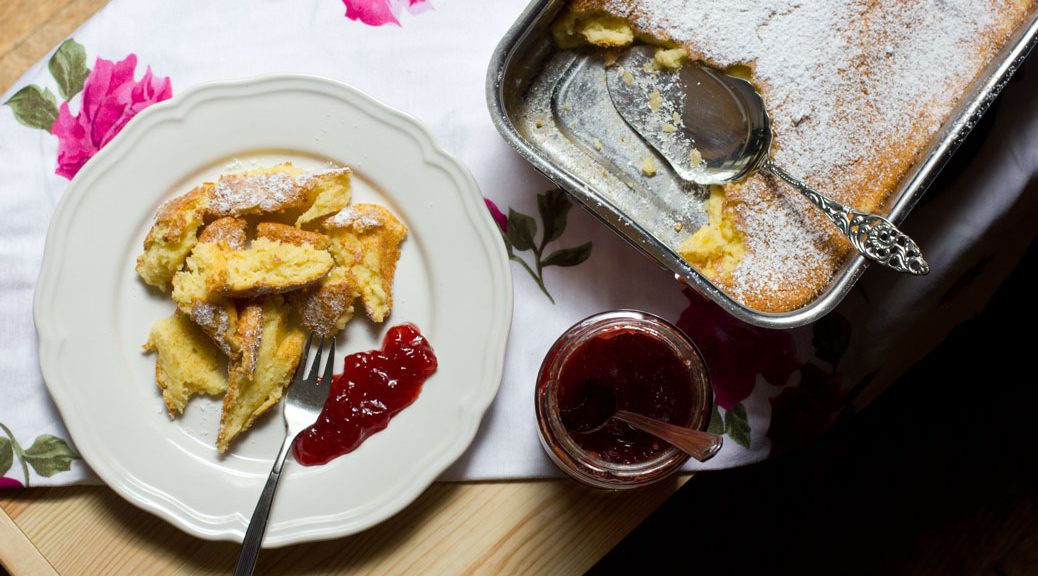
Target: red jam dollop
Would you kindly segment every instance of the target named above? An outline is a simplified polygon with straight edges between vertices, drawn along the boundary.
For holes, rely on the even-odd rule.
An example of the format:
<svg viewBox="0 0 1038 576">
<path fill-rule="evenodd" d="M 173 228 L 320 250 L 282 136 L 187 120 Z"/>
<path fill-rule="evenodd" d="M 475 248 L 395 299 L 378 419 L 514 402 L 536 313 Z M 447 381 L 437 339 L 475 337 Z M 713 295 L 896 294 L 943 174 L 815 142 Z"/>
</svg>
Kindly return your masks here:
<svg viewBox="0 0 1038 576">
<path fill-rule="evenodd" d="M 560 420 L 576 444 L 598 458 L 615 464 L 637 464 L 656 458 L 670 448 L 669 444 L 614 418 L 610 419 L 600 428 L 592 429 L 613 413 L 613 406 L 677 425 L 688 425 L 693 409 L 693 382 L 689 367 L 666 342 L 649 333 L 637 329 L 624 328 L 593 336 L 578 346 L 565 361 L 559 373 L 557 384 L 557 396 Z"/>
<path fill-rule="evenodd" d="M 436 371 L 438 364 L 433 349 L 415 325 L 406 323 L 390 329 L 384 340 L 382 349 L 352 354 L 345 358 L 343 373 L 335 378 L 328 398 L 316 422 L 297 436 L 293 447 L 296 460 L 303 465 L 320 465 L 354 450 L 373 434 L 386 428 L 391 418 L 416 400 L 426 379 Z"/>
</svg>

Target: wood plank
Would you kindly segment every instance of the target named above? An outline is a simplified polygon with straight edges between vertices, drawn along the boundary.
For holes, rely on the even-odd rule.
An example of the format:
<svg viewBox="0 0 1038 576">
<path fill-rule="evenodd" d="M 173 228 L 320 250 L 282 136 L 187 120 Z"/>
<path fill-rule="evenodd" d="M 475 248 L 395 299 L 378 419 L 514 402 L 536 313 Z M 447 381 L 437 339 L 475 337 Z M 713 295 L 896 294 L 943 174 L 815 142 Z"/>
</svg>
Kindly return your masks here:
<svg viewBox="0 0 1038 576">
<path fill-rule="evenodd" d="M 0 508 L 0 570 L 5 569 L 12 574 L 48 576 L 57 574 L 53 568 L 7 514 Z"/>
<path fill-rule="evenodd" d="M 10 51 L 25 39 L 30 34 L 41 26 L 64 6 L 69 4 L 71 0 L 8 0 L 0 5 L 0 20 L 3 24 L 4 34 L 0 36 L 0 57 Z"/>
<path fill-rule="evenodd" d="M 68 36 L 86 20 L 107 4 L 108 0 L 4 0 L 0 5 L 0 93 L 7 91 L 22 74 Z"/>
<path fill-rule="evenodd" d="M 609 492 L 585 488 L 569 480 L 517 482 L 435 484 L 413 504 L 389 521 L 352 537 L 264 551 L 258 566 L 258 574 L 291 574 L 346 570 L 359 574 L 449 573 L 454 574 L 578 574 L 587 570 L 688 478 L 681 477 L 639 491 Z M 134 507 L 103 486 L 17 491 L 0 499 L 0 508 L 18 511 L 16 524 L 60 573 L 226 574 L 237 558 L 238 546 L 232 543 L 203 541 L 185 534 L 156 517 Z"/>
</svg>

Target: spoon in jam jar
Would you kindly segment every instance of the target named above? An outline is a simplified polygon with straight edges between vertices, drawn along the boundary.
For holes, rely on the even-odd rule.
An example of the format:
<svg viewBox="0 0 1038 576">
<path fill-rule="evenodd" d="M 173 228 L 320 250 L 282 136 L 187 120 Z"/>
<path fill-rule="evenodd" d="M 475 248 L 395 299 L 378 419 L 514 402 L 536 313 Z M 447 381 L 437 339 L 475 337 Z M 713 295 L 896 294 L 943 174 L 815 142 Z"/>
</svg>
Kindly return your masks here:
<svg viewBox="0 0 1038 576">
<path fill-rule="evenodd" d="M 720 450 L 723 440 L 722 436 L 672 424 L 622 409 L 618 409 L 616 396 L 613 390 L 606 386 L 593 382 L 587 387 L 585 400 L 574 409 L 560 414 L 567 429 L 574 433 L 589 434 L 599 430 L 608 424 L 614 418 L 626 423 L 635 428 L 665 441 L 699 461 L 704 462 L 710 459 Z"/>
<path fill-rule="evenodd" d="M 660 69 L 655 62 L 655 46 L 642 45 L 629 48 L 607 70 L 607 88 L 615 108 L 624 121 L 665 159 L 681 179 L 703 185 L 724 184 L 744 178 L 756 171 L 769 172 L 792 186 L 823 212 L 865 257 L 896 271 L 919 275 L 928 274 L 929 267 L 915 242 L 883 217 L 850 208 L 813 190 L 772 162 L 770 155 L 772 140 L 771 122 L 762 97 L 750 82 L 728 75 L 696 62 L 683 63 L 678 70 Z"/>
</svg>

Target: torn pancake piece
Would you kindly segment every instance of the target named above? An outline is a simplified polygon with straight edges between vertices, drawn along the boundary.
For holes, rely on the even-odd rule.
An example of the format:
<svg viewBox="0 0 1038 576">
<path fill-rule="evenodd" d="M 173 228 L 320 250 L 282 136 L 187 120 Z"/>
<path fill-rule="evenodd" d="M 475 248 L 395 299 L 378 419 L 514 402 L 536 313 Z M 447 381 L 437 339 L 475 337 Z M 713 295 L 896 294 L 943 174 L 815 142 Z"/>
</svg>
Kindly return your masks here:
<svg viewBox="0 0 1038 576">
<path fill-rule="evenodd" d="M 155 222 L 144 240 L 144 252 L 137 258 L 135 270 L 146 283 L 168 292 L 173 277 L 180 268 L 197 242 L 197 230 L 202 226 L 208 206 L 210 184 L 205 184 L 162 205 L 156 213 Z"/>
<path fill-rule="evenodd" d="M 172 316 L 158 320 L 153 325 L 144 349 L 149 352 L 157 352 L 156 380 L 171 418 L 182 412 L 188 400 L 196 394 L 219 395 L 226 390 L 225 362 L 219 350 L 193 322 L 180 312 L 175 312 Z"/>
<path fill-rule="evenodd" d="M 356 204 L 324 220 L 323 225 L 331 242 L 328 248 L 338 265 L 346 267 L 352 276 L 369 317 L 376 322 L 382 322 L 392 309 L 392 287 L 401 244 L 407 235 L 407 228 L 386 208 L 373 204 Z"/>
<path fill-rule="evenodd" d="M 334 264 L 333 258 L 328 252 L 305 243 L 298 245 L 265 238 L 256 238 L 246 250 L 236 251 L 226 251 L 213 255 L 212 265 L 209 269 L 214 272 L 205 278 L 210 290 L 220 295 L 234 297 L 249 297 L 266 294 L 278 294 L 310 286 L 318 282 L 330 271 Z"/>
<path fill-rule="evenodd" d="M 288 295 L 288 301 L 299 312 L 303 325 L 321 337 L 331 336 L 343 329 L 353 315 L 353 302 L 359 295 L 354 279 L 348 268 L 337 263 L 326 276 L 315 286 L 304 290 L 293 292 Z M 260 223 L 257 228 L 257 237 L 299 245 L 306 244 L 319 249 L 327 249 L 330 242 L 328 237 L 320 233 L 303 230 L 294 227 L 276 223 Z"/>
<path fill-rule="evenodd" d="M 285 389 L 289 385 L 301 356 L 306 334 L 292 317 L 292 311 L 280 295 L 263 297 L 254 305 L 242 310 L 239 335 L 243 352 L 238 359 L 232 360 L 228 374 L 228 385 L 224 400 L 217 445 L 219 451 L 224 452 L 237 437 L 251 427 L 257 418 L 279 402 Z"/>
<path fill-rule="evenodd" d="M 296 220 L 296 226 L 300 226 L 338 212 L 350 204 L 351 196 L 351 168 L 336 168 L 310 173 L 314 190 L 315 199 L 306 211 Z"/>
<path fill-rule="evenodd" d="M 237 310 L 233 302 L 216 294 L 211 293 L 205 280 L 207 254 L 212 251 L 242 250 L 246 243 L 246 221 L 225 216 L 212 222 L 203 229 L 195 249 L 187 260 L 185 269 L 178 272 L 173 279 L 173 298 L 180 310 L 191 318 L 214 342 L 229 357 L 233 357 L 237 351 L 234 335 L 237 318 Z"/>
<path fill-rule="evenodd" d="M 295 167 L 287 162 L 271 167 L 223 175 L 209 188 L 208 216 L 213 217 L 280 214 L 295 210 L 302 211 L 295 223 L 299 225 L 339 210 L 349 204 L 350 196 L 350 168 L 336 168 L 307 172 Z"/>
<path fill-rule="evenodd" d="M 353 303 L 360 294 L 353 276 L 347 267 L 336 265 L 318 285 L 304 291 L 291 293 L 288 297 L 290 302 L 299 313 L 303 325 L 320 337 L 329 337 L 344 329 L 347 323 L 352 319 L 354 312 Z"/>
</svg>

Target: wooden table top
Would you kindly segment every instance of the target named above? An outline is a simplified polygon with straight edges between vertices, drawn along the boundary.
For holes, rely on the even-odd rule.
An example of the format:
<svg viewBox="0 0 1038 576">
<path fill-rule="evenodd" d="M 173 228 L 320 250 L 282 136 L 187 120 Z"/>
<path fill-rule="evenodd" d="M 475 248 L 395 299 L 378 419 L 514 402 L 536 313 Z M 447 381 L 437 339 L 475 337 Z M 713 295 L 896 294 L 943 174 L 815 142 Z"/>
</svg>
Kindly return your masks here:
<svg viewBox="0 0 1038 576">
<path fill-rule="evenodd" d="M 403 512 L 376 527 L 351 537 L 266 551 L 260 557 L 257 574 L 291 574 L 340 572 L 390 574 L 453 574 L 492 573 L 578 574 L 588 569 L 687 479 L 683 476 L 639 491 L 612 493 L 584 488 L 568 480 L 516 482 L 436 483 Z M 237 559 L 238 545 L 200 540 L 129 504 L 103 485 L 17 490 L 0 493 L 0 563 L 14 574 L 228 574 Z M 6 0 L 0 4 L 0 93 L 10 88 L 19 76 L 103 6 L 108 0 Z"/>
</svg>

